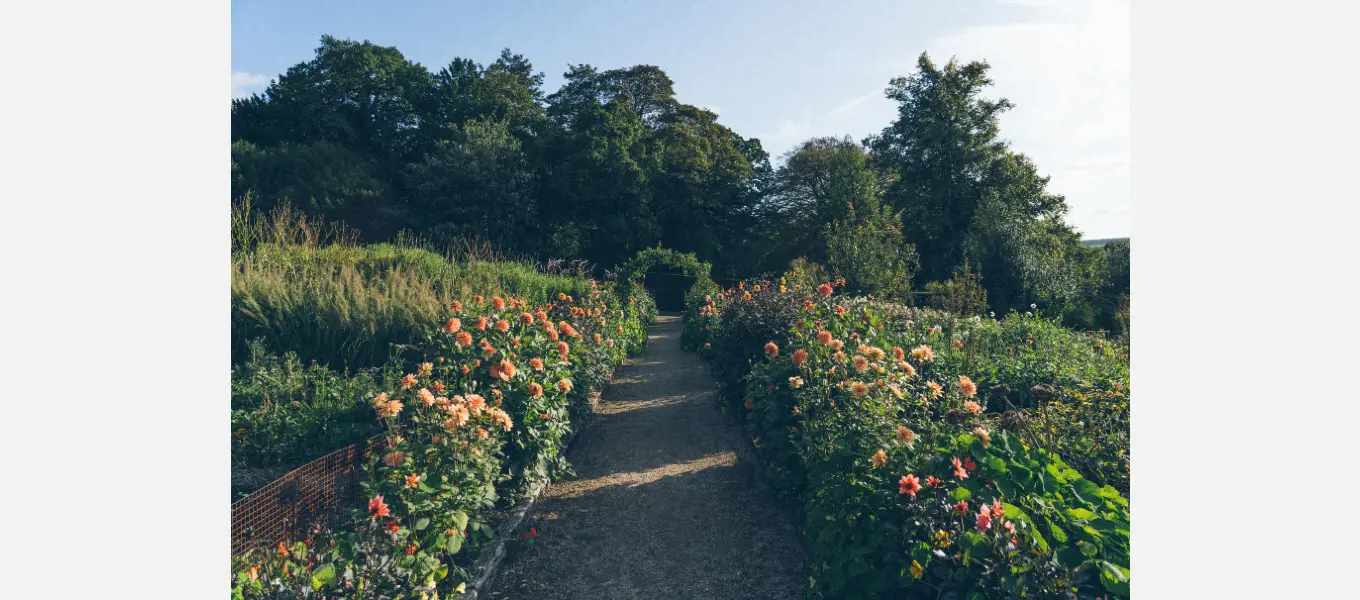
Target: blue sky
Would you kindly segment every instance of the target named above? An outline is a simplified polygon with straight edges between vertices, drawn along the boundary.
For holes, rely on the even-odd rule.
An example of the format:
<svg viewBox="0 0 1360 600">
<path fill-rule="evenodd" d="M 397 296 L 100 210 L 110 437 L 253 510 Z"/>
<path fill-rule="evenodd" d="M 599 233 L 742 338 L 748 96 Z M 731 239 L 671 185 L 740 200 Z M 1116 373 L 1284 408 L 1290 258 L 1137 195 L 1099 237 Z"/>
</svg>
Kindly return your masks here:
<svg viewBox="0 0 1360 600">
<path fill-rule="evenodd" d="M 568 64 L 588 63 L 602 69 L 653 63 L 672 77 L 679 101 L 717 111 L 721 122 L 747 137 L 758 137 L 774 158 L 811 136 L 850 134 L 857 140 L 883 129 L 895 116 L 894 104 L 882 96 L 890 78 L 909 74 L 922 50 L 936 59 L 988 60 L 995 83 L 988 95 L 1008 98 L 1017 106 L 1001 118 L 1001 133 L 1051 177 L 1050 189 L 1067 196 L 1070 220 L 1086 238 L 1130 237 L 1133 219 L 1129 172 L 1129 0 L 961 0 L 942 2 L 891 0 L 750 0 L 432 1 L 397 2 L 240 0 L 232 2 L 232 96 L 262 91 L 271 79 L 295 64 L 310 59 L 323 33 L 396 47 L 408 58 L 436 71 L 458 56 L 489 64 L 505 46 L 526 56 L 545 77 L 549 93 L 560 85 Z"/>
</svg>

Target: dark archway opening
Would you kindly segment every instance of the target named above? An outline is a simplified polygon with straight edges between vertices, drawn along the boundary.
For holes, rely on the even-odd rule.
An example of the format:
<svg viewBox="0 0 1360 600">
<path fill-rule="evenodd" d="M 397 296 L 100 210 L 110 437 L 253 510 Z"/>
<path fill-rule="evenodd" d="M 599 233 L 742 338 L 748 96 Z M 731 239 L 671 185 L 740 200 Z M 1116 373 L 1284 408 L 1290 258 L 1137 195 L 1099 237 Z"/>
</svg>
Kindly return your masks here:
<svg viewBox="0 0 1360 600">
<path fill-rule="evenodd" d="M 697 278 L 686 274 L 682 268 L 666 265 L 654 265 L 647 270 L 644 276 L 644 286 L 653 296 L 659 311 L 676 313 L 683 312 L 685 293 L 696 282 Z"/>
</svg>

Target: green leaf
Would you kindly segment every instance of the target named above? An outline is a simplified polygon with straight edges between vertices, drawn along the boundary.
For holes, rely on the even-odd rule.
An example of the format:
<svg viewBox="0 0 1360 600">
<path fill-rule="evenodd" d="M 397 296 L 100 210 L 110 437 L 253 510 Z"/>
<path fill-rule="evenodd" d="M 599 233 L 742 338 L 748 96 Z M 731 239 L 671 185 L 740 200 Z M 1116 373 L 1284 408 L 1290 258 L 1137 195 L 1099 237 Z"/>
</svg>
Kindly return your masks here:
<svg viewBox="0 0 1360 600">
<path fill-rule="evenodd" d="M 1094 545 L 1085 541 L 1078 541 L 1076 545 L 1082 554 L 1089 557 L 1093 557 L 1097 555 L 1099 549 Z"/>
<path fill-rule="evenodd" d="M 418 531 L 424 530 L 428 526 L 430 522 L 430 518 L 419 518 L 414 527 L 415 530 Z"/>
<path fill-rule="evenodd" d="M 1068 546 L 1059 549 L 1056 554 L 1059 562 L 1069 569 L 1073 569 L 1079 566 L 1086 559 L 1078 549 Z"/>
<path fill-rule="evenodd" d="M 963 487 L 957 487 L 951 492 L 950 496 L 956 501 L 961 501 L 969 499 L 973 494 L 967 489 Z"/>
<path fill-rule="evenodd" d="M 1100 563 L 1101 572 L 1100 576 L 1101 582 L 1105 589 L 1115 595 L 1126 597 L 1130 596 L 1130 571 L 1120 566 L 1102 560 Z"/>
<path fill-rule="evenodd" d="M 1073 489 L 1083 500 L 1092 503 L 1099 503 L 1104 496 L 1101 491 L 1101 489 L 1092 482 L 1083 478 L 1071 478 Z"/>
<path fill-rule="evenodd" d="M 1064 512 L 1069 519 L 1076 520 L 1090 520 L 1094 519 L 1098 516 L 1091 511 L 1083 508 L 1076 508 L 1072 509 L 1066 509 Z"/>
<path fill-rule="evenodd" d="M 1099 518 L 1091 521 L 1091 527 L 1102 532 L 1109 532 L 1119 530 L 1119 524 L 1109 519 Z"/>
<path fill-rule="evenodd" d="M 1054 464 L 1051 463 L 1045 466 L 1045 470 L 1053 482 L 1059 485 L 1062 485 L 1068 483 L 1066 479 L 1060 472 L 1058 467 Z"/>
<path fill-rule="evenodd" d="M 1068 538 L 1064 530 L 1059 527 L 1046 517 L 1044 518 L 1049 528 L 1050 534 L 1058 544 L 1064 544 L 1067 542 Z"/>
<path fill-rule="evenodd" d="M 1031 521 L 1030 517 L 1023 511 L 1012 504 L 1003 502 L 1002 507 L 1004 512 L 1004 516 L 1008 519 L 1028 523 L 1032 522 Z"/>
<path fill-rule="evenodd" d="M 314 583 L 319 582 L 324 586 L 333 584 L 336 579 L 335 567 L 331 564 L 327 564 L 314 571 L 312 575 Z"/>
<path fill-rule="evenodd" d="M 459 511 L 454 511 L 451 516 L 458 530 L 461 531 L 467 527 L 468 520 L 468 516 L 466 513 Z"/>
<path fill-rule="evenodd" d="M 456 535 L 448 536 L 445 543 L 445 550 L 451 554 L 455 554 L 458 553 L 462 546 L 463 542 L 463 536 L 459 533 L 454 533 Z"/>
<path fill-rule="evenodd" d="M 995 483 L 999 490 L 1007 497 L 1013 497 L 1017 496 L 1017 489 L 1013 483 L 1006 479 L 996 479 Z"/>
</svg>

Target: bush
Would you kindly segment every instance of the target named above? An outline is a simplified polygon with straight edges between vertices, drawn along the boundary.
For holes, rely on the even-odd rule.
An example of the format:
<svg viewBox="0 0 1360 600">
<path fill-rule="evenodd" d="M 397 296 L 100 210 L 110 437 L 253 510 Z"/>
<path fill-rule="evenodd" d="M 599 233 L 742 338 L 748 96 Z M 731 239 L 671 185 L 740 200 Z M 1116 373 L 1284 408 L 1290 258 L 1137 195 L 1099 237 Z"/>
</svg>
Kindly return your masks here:
<svg viewBox="0 0 1360 600">
<path fill-rule="evenodd" d="M 366 466 L 362 486 L 371 508 L 353 514 L 353 526 L 333 531 L 315 530 L 311 539 L 281 544 L 279 549 L 256 549 L 233 561 L 235 598 L 304 597 L 312 588 L 327 594 L 345 589 L 346 597 L 379 598 L 389 591 L 451 593 L 455 581 L 466 581 L 467 547 L 477 548 L 494 534 L 485 521 L 487 511 L 499 500 L 516 500 L 532 485 L 569 469 L 562 456 L 564 441 L 587 406 L 586 397 L 601 386 L 624 357 L 647 342 L 643 325 L 608 288 L 587 282 L 590 291 L 578 298 L 561 292 L 554 301 L 538 307 L 519 299 L 475 297 L 466 302 L 452 302 L 441 316 L 443 326 L 411 342 L 412 363 L 391 363 L 374 379 L 377 393 L 349 399 L 346 409 L 377 413 L 378 430 L 386 432 L 386 449 Z M 373 390 L 364 382 L 347 387 L 335 383 L 349 380 L 313 373 L 311 380 L 348 390 Z M 295 357 L 257 369 L 251 376 L 295 369 Z M 274 389 L 294 390 L 301 386 L 275 382 Z"/>
<path fill-rule="evenodd" d="M 374 420 L 365 400 L 376 395 L 384 384 L 382 372 L 364 371 L 355 373 L 337 372 L 314 363 L 305 367 L 293 352 L 280 357 L 266 354 L 262 347 L 256 343 L 250 359 L 233 370 L 231 378 L 231 455 L 233 468 L 258 468 L 300 465 L 340 448 L 372 437 L 381 431 L 381 424 Z"/>
<path fill-rule="evenodd" d="M 1129 504 L 1116 488 L 1091 479 L 1107 472 L 1103 451 L 1085 451 L 1099 427 L 1126 428 L 1127 350 L 1061 329 L 1055 322 L 1018 314 L 998 322 L 833 295 L 829 284 L 815 295 L 749 289 L 721 294 L 697 310 L 709 336 L 703 353 L 720 373 L 729 407 L 735 399 L 773 486 L 804 503 L 814 596 L 843 598 L 1052 597 L 1128 596 Z M 1091 424 L 1089 403 L 1100 405 L 1110 418 Z M 1083 459 L 1071 466 L 1064 454 Z"/>
<path fill-rule="evenodd" d="M 944 282 L 932 282 L 926 286 L 925 291 L 932 294 L 928 304 L 934 308 L 958 315 L 970 316 L 984 314 L 988 308 L 986 290 L 981 283 L 981 273 L 972 270 L 966 261 L 960 271 L 956 271 L 951 279 Z"/>
<path fill-rule="evenodd" d="M 904 243 L 899 216 L 889 212 L 888 208 L 878 209 L 873 202 L 868 204 L 857 217 L 854 207 L 850 208 L 846 217 L 833 223 L 827 241 L 828 264 L 836 275 L 846 282 L 847 289 L 855 293 L 897 299 L 911 299 L 911 281 L 919 267 L 919 257 L 913 244 Z"/>
<path fill-rule="evenodd" d="M 310 221 L 285 205 L 262 217 L 244 201 L 233 207 L 232 303 L 231 329 L 233 365 L 248 359 L 250 343 L 257 341 L 272 354 L 296 353 L 300 359 L 340 368 L 359 369 L 378 367 L 401 356 L 412 340 L 419 339 L 453 300 L 470 297 L 475 293 L 520 297 L 535 305 L 545 304 L 561 293 L 582 298 L 594 292 L 583 273 L 545 274 L 527 262 L 510 261 L 483 248 L 465 248 L 451 259 L 430 250 L 421 240 L 403 237 L 395 244 L 356 245 L 344 229 Z"/>
</svg>

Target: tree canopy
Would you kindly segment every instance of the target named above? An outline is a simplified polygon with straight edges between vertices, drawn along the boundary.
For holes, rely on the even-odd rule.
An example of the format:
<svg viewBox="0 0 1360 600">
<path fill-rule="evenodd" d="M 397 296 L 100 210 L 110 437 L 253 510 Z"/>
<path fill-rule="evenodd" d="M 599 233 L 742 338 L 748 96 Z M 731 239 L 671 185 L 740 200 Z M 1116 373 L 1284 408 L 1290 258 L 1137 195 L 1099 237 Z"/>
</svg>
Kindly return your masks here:
<svg viewBox="0 0 1360 600">
<path fill-rule="evenodd" d="M 914 73 L 891 80 L 884 94 L 898 104 L 897 118 L 860 144 L 847 136 L 806 140 L 784 156 L 776 169 L 759 139 L 744 137 L 721 123 L 717 113 L 679 101 L 671 78 L 658 66 L 645 64 L 603 71 L 588 64 L 569 65 L 560 89 L 548 93 L 529 59 L 506 48 L 489 66 L 458 57 L 434 72 L 389 47 L 324 36 L 313 57 L 283 72 L 262 94 L 232 101 L 232 197 L 250 192 L 261 210 L 283 202 L 356 228 L 365 239 L 385 240 L 406 229 L 436 240 L 479 238 L 507 253 L 537 258 L 582 258 L 608 268 L 658 244 L 713 265 L 714 276 L 729 279 L 783 271 L 795 258 L 805 257 L 863 292 L 912 299 L 913 291 L 951 278 L 962 268 L 985 288 L 991 310 L 1024 309 L 1033 302 L 1069 315 L 1075 324 L 1112 328 L 1128 290 L 1127 248 L 1084 248 L 1064 218 L 1068 207 L 1029 158 L 1013 150 L 999 132 L 998 117 L 1013 106 L 1007 99 L 987 99 L 988 63 L 951 61 L 939 67 L 923 52 Z"/>
</svg>

